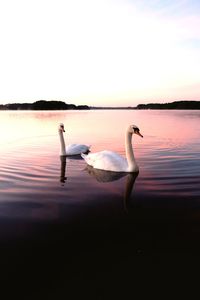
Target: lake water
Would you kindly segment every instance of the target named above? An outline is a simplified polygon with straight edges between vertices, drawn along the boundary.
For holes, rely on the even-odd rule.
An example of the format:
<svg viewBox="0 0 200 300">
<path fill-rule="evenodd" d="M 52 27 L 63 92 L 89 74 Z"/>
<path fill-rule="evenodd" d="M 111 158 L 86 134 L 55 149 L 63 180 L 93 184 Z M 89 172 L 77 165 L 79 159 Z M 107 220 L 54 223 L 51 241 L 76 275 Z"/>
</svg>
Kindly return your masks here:
<svg viewBox="0 0 200 300">
<path fill-rule="evenodd" d="M 117 279 L 115 275 L 119 270 L 123 273 L 133 267 L 138 273 L 142 263 L 143 269 L 150 261 L 143 261 L 146 257 L 157 254 L 168 255 L 169 253 L 197 255 L 199 250 L 200 218 L 200 161 L 199 157 L 200 143 L 200 111 L 118 110 L 93 110 L 89 111 L 25 111 L 0 111 L 0 145 L 1 149 L 0 164 L 0 232 L 1 256 L 5 258 L 2 263 L 4 283 L 13 282 L 18 278 L 24 282 L 28 290 L 17 281 L 17 291 L 28 297 L 27 293 L 35 296 L 40 290 L 41 296 L 51 290 L 52 299 L 61 292 L 69 293 L 68 285 L 76 290 L 78 285 L 86 292 L 85 288 L 93 282 L 93 288 L 89 289 L 94 299 L 105 299 L 106 293 L 113 292 L 112 285 L 116 286 Z M 81 143 L 92 145 L 91 151 L 112 150 L 125 156 L 124 139 L 126 127 L 130 124 L 136 124 L 145 138 L 133 136 L 133 145 L 135 157 L 139 167 L 139 174 L 118 174 L 88 169 L 83 159 L 76 157 L 60 158 L 60 143 L 58 135 L 58 125 L 62 121 L 65 125 L 65 143 Z M 25 274 L 34 274 L 36 273 L 37 281 L 27 279 Z M 115 278 L 110 286 L 109 275 Z M 100 285 L 102 278 L 107 281 Z"/>
</svg>

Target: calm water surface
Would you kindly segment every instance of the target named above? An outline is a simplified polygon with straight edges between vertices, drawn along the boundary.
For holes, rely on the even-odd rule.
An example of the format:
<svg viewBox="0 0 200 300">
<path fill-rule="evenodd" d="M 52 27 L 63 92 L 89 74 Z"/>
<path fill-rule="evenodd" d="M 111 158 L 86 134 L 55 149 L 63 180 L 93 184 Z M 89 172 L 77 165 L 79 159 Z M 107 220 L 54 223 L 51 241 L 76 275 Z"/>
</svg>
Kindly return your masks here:
<svg viewBox="0 0 200 300">
<path fill-rule="evenodd" d="M 199 157 L 200 143 L 200 111 L 172 111 L 146 110 L 142 111 L 128 110 L 96 110 L 92 111 L 70 111 L 20 112 L 4 111 L 0 112 L 0 144 L 1 149 L 0 164 L 0 221 L 2 225 L 0 231 L 1 242 L 18 242 L 26 239 L 45 240 L 46 234 L 53 235 L 55 239 L 59 239 L 59 234 L 65 230 L 62 240 L 67 236 L 66 232 L 71 230 L 84 236 L 85 232 L 95 232 L 95 236 L 106 236 L 104 242 L 110 239 L 105 235 L 116 236 L 119 232 L 123 233 L 117 244 L 126 243 L 131 240 L 131 252 L 137 254 L 145 254 L 154 251 L 181 251 L 197 249 L 199 240 L 200 192 L 200 161 Z M 111 172 L 97 171 L 88 168 L 83 160 L 79 158 L 63 158 L 59 157 L 60 143 L 57 129 L 60 122 L 65 124 L 65 143 L 83 143 L 92 145 L 91 151 L 94 152 L 106 149 L 115 151 L 125 156 L 124 141 L 125 128 L 130 124 L 136 124 L 143 135 L 143 139 L 137 136 L 132 137 L 135 157 L 139 166 L 139 174 L 116 174 Z M 55 233 L 54 226 L 61 226 Z M 47 231 L 48 224 L 53 227 Z"/>
<path fill-rule="evenodd" d="M 125 128 L 130 124 L 137 124 L 145 138 L 134 136 L 133 145 L 136 159 L 140 168 L 139 175 L 135 181 L 132 193 L 129 199 L 130 204 L 137 202 L 143 205 L 151 206 L 155 200 L 161 198 L 156 205 L 191 205 L 197 200 L 197 206 L 200 193 L 200 161 L 199 156 L 200 142 L 199 111 L 96 111 L 42 112 L 1 112 L 0 124 L 1 128 L 0 138 L 1 148 L 0 180 L 1 197 L 0 204 L 1 208 L 0 213 L 1 218 L 25 218 L 34 220 L 41 219 L 46 220 L 50 219 L 71 218 L 73 213 L 79 213 L 87 206 L 97 206 L 102 207 L 113 204 L 115 208 L 123 210 L 123 201 L 126 188 L 127 175 L 115 181 L 110 174 L 96 174 L 86 168 L 85 162 L 81 159 L 68 158 L 62 161 L 59 155 L 60 145 L 57 130 L 59 122 L 63 122 L 66 128 L 65 139 L 66 143 L 83 143 L 92 145 L 91 151 L 94 152 L 106 149 L 115 151 L 125 156 L 124 141 Z M 168 197 L 164 204 L 162 197 Z M 67 177 L 64 183 L 63 176 Z M 177 199 L 180 203 L 175 203 Z M 111 178 L 105 178 L 110 175 Z"/>
</svg>

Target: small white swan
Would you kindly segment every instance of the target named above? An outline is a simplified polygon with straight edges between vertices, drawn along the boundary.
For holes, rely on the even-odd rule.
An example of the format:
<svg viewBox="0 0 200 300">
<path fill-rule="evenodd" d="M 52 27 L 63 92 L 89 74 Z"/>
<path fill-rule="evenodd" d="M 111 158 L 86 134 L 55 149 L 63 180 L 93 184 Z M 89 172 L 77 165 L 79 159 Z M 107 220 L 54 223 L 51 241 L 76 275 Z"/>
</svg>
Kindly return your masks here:
<svg viewBox="0 0 200 300">
<path fill-rule="evenodd" d="M 63 123 L 60 123 L 58 128 L 59 138 L 60 136 L 61 150 L 60 155 L 63 156 L 80 155 L 78 154 L 84 153 L 88 153 L 90 148 L 91 147 L 83 144 L 71 144 L 66 147 L 65 144 L 65 142 L 63 132 L 65 132 L 64 125 Z"/>
<path fill-rule="evenodd" d="M 138 166 L 135 160 L 131 141 L 132 139 L 132 135 L 133 133 L 139 135 L 140 137 L 144 137 L 140 134 L 139 128 L 135 125 L 130 125 L 127 129 L 125 137 L 125 142 L 126 158 L 121 156 L 118 154 L 114 152 L 105 150 L 106 151 L 97 152 L 97 153 L 81 154 L 81 155 L 84 159 L 88 165 L 92 166 L 93 168 L 98 169 L 109 171 L 120 172 L 138 172 L 139 170 Z"/>
</svg>

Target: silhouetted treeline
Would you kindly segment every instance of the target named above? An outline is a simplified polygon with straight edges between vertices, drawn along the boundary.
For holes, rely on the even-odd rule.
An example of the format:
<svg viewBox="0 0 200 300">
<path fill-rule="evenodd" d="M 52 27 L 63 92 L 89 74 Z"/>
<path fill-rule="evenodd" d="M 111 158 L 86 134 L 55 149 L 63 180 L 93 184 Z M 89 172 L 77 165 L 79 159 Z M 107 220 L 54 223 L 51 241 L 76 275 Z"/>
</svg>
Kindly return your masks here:
<svg viewBox="0 0 200 300">
<path fill-rule="evenodd" d="M 140 104 L 135 108 L 138 109 L 173 109 L 200 109 L 200 101 L 174 101 L 176 102 L 168 103 L 161 103 L 163 104 L 158 103 Z"/>
<path fill-rule="evenodd" d="M 42 100 L 32 103 L 14 103 L 2 105 L 0 105 L 0 110 L 78 110 L 99 109 L 152 109 L 157 109 L 161 110 L 162 109 L 194 109 L 199 110 L 200 108 L 200 101 L 177 101 L 169 103 L 158 103 L 140 104 L 136 106 L 138 107 L 130 107 L 132 106 L 126 107 L 90 107 L 87 105 L 80 105 L 68 104 L 62 101 L 51 101 Z"/>
<path fill-rule="evenodd" d="M 14 103 L 2 105 L 0 105 L 0 109 L 3 110 L 81 110 L 90 109 L 89 106 L 85 105 L 79 105 L 77 106 L 73 104 L 66 104 L 65 102 L 61 101 L 49 101 L 41 100 L 33 103 Z"/>
</svg>

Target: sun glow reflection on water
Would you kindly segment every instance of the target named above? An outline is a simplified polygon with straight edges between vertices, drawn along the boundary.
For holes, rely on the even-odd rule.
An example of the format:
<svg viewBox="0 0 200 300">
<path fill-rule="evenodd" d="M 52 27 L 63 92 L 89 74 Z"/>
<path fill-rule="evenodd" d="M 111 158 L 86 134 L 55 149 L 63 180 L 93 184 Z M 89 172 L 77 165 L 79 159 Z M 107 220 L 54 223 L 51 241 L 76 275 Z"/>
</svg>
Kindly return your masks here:
<svg viewBox="0 0 200 300">
<path fill-rule="evenodd" d="M 140 172 L 134 183 L 133 191 L 130 198 L 132 202 L 142 201 L 147 203 L 149 198 L 168 197 L 172 203 L 174 198 L 187 197 L 200 197 L 199 181 L 200 177 L 199 173 L 200 161 L 199 163 L 200 130 L 198 124 L 200 116 L 200 111 L 173 111 L 101 110 L 90 111 L 78 111 L 12 112 L 1 112 L 0 125 L 2 129 L 0 133 L 1 154 L 0 179 L 0 186 L 1 194 L 0 203 L 5 205 L 0 215 L 9 217 L 16 216 L 16 210 L 12 210 L 8 203 L 24 203 L 28 201 L 31 205 L 21 210 L 17 210 L 18 217 L 23 218 L 58 218 L 71 214 L 74 209 L 79 211 L 88 205 L 93 205 L 97 203 L 113 203 L 114 198 L 123 198 L 126 181 L 126 175 L 120 179 L 108 182 L 98 182 L 92 174 L 87 172 L 85 162 L 81 159 L 67 158 L 66 165 L 62 165 L 59 155 L 60 145 L 58 134 L 58 124 L 63 121 L 66 130 L 65 135 L 66 144 L 79 142 L 92 145 L 91 151 L 111 150 L 119 152 L 121 155 L 125 155 L 124 142 L 124 135 L 126 127 L 130 124 L 136 124 L 145 138 L 134 136 L 133 143 L 135 157 L 140 168 Z M 63 183 L 60 179 L 63 169 L 66 177 Z M 57 210 L 56 214 L 48 213 L 49 207 Z M 118 202 L 117 207 L 122 207 L 122 202 Z M 34 208 L 35 203 L 39 206 Z"/>
<path fill-rule="evenodd" d="M 145 285 L 155 287 L 155 282 L 166 282 L 168 291 L 171 283 L 176 283 L 179 295 L 183 285 L 182 277 L 187 281 L 187 263 L 196 268 L 199 254 L 200 217 L 200 161 L 199 157 L 200 141 L 200 129 L 199 125 L 200 111 L 183 111 L 93 110 L 89 111 L 37 111 L 0 111 L 0 216 L 1 282 L 7 296 L 12 289 L 15 295 L 20 292 L 20 297 L 26 299 L 28 294 L 32 299 L 38 298 L 61 298 L 71 290 L 73 300 L 78 286 L 81 294 L 77 299 L 82 299 L 83 294 L 100 297 L 117 294 L 119 285 L 124 299 L 124 291 L 131 291 L 127 298 L 138 288 L 141 296 L 141 288 Z M 79 157 L 60 157 L 60 142 L 58 134 L 58 125 L 62 121 L 66 127 L 65 138 L 66 144 L 79 142 L 92 145 L 91 152 L 107 149 L 125 155 L 124 140 L 125 129 L 130 124 L 136 124 L 145 138 L 133 136 L 133 144 L 135 157 L 139 167 L 139 173 L 130 174 L 107 172 L 87 167 L 84 160 Z M 181 278 L 181 284 L 177 286 L 177 278 Z M 184 253 L 189 253 L 187 261 Z M 188 275 L 196 274 L 193 270 Z M 158 277 L 152 276 L 155 271 Z M 178 274 L 174 266 L 179 270 Z"/>
</svg>

